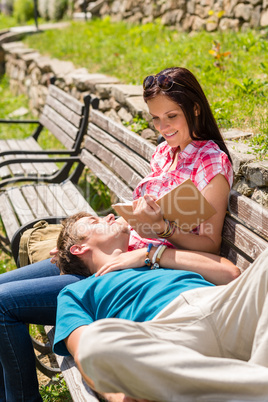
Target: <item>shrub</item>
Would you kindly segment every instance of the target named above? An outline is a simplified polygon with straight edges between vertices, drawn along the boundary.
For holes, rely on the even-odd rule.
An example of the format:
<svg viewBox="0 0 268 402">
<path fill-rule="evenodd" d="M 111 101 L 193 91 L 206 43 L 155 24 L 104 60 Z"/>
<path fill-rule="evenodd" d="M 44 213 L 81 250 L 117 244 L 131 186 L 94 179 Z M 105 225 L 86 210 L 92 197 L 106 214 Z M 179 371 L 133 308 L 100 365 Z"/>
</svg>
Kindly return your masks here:
<svg viewBox="0 0 268 402">
<path fill-rule="evenodd" d="M 0 7 L 1 13 L 3 13 L 5 15 L 12 15 L 13 9 L 14 0 L 0 0 Z"/>
<path fill-rule="evenodd" d="M 63 16 L 67 10 L 68 6 L 68 0 L 48 0 L 48 13 L 49 19 L 54 20 L 60 20 Z"/>
<path fill-rule="evenodd" d="M 42 18 L 46 20 L 48 20 L 49 16 L 48 15 L 48 1 L 46 0 L 38 0 L 38 11 L 41 17 Z"/>
<path fill-rule="evenodd" d="M 33 18 L 34 18 L 34 4 L 33 0 L 15 0 L 14 5 L 14 16 L 17 22 L 22 23 L 20 22 L 25 22 Z"/>
</svg>

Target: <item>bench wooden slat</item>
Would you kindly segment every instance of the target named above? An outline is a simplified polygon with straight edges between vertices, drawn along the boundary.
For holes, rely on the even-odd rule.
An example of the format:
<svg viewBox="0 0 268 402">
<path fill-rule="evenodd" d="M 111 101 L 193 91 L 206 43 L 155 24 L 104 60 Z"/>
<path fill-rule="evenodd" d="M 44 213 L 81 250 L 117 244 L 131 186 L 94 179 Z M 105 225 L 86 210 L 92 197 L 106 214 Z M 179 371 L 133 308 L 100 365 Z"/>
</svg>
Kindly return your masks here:
<svg viewBox="0 0 268 402">
<path fill-rule="evenodd" d="M 239 220 L 248 226 L 254 231 L 259 234 L 267 240 L 268 240 L 268 210 L 261 205 L 255 202 L 253 203 L 249 198 L 242 195 L 238 193 L 233 189 L 230 194 L 229 205 L 229 209 L 230 213 L 236 216 L 238 220 Z"/>
<path fill-rule="evenodd" d="M 64 188 L 64 187 L 59 185 L 53 184 L 54 185 L 49 185 L 49 189 L 54 196 L 59 202 L 64 211 L 66 216 L 72 215 L 85 209 L 80 209 L 80 207 L 84 208 L 86 207 L 86 211 L 92 213 L 93 211 L 85 201 L 83 197 L 76 187 L 72 185 Z"/>
<path fill-rule="evenodd" d="M 43 151 L 43 149 L 41 147 L 32 136 L 30 136 L 22 140 L 17 140 L 18 149 L 22 150 L 27 149 L 27 151 Z M 26 148 L 25 147 L 26 144 Z"/>
<path fill-rule="evenodd" d="M 86 137 L 87 141 L 91 137 L 95 139 L 97 143 L 102 144 L 113 153 L 118 156 L 123 160 L 127 162 L 131 168 L 137 171 L 141 178 L 145 177 L 146 175 L 150 173 L 150 166 L 147 160 L 145 160 L 138 155 L 140 154 L 136 154 L 130 149 L 120 142 L 115 138 L 91 123 L 90 122 L 88 129 L 88 134 L 90 137 Z M 94 149 L 94 153 L 98 152 Z M 139 137 L 136 138 L 139 140 Z"/>
<path fill-rule="evenodd" d="M 2 178 L 9 177 L 13 174 L 17 177 L 20 173 L 24 172 L 25 175 L 36 176 L 46 176 L 55 173 L 59 170 L 55 163 L 41 163 L 37 164 L 33 163 L 17 164 L 10 165 L 11 173 L 7 166 L 2 167 L 0 170 L 0 175 Z M 8 140 L 0 142 L 1 150 L 4 151 L 12 150 L 16 149 L 21 150 L 37 151 L 41 151 L 42 149 L 33 137 L 30 136 L 23 140 Z M 26 155 L 16 155 L 1 157 L 1 161 L 8 159 L 19 157 L 32 157 L 32 155 Z M 42 157 L 39 155 L 35 155 L 36 160 L 37 159 Z"/>
<path fill-rule="evenodd" d="M 85 142 L 85 148 L 90 151 L 93 155 L 97 156 L 99 160 L 104 162 L 117 174 L 122 177 L 123 180 L 127 183 L 130 188 L 134 189 L 141 180 L 143 178 L 135 172 L 129 165 L 130 161 L 127 159 L 127 155 L 123 152 L 121 154 L 121 158 L 120 158 L 108 149 L 88 136 Z M 126 164 L 124 160 L 129 161 Z"/>
<path fill-rule="evenodd" d="M 23 171 L 24 172 L 23 174 L 27 176 L 38 176 L 38 171 L 35 166 L 31 163 L 29 163 L 25 162 L 25 163 L 19 165 Z M 21 141 L 19 142 L 16 140 L 11 139 L 7 140 L 7 144 L 8 144 L 10 149 L 21 149 L 22 142 Z M 16 154 L 15 157 L 23 157 L 23 155 Z M 12 165 L 9 167 L 12 168 Z"/>
<path fill-rule="evenodd" d="M 45 216 L 49 216 L 49 213 L 44 204 L 38 195 L 36 191 L 34 186 L 28 185 L 26 185 L 21 187 L 21 191 L 24 196 L 27 200 L 29 204 L 31 209 L 34 211 L 36 218 L 40 218 L 41 219 Z"/>
<path fill-rule="evenodd" d="M 40 118 L 41 123 L 44 118 L 51 120 L 50 121 L 64 132 L 67 139 L 71 138 L 74 142 L 76 138 L 78 133 L 78 128 L 64 118 L 54 110 L 50 107 L 47 105 L 45 105 L 42 115 Z M 57 134 L 57 132 L 54 133 Z"/>
<path fill-rule="evenodd" d="M 6 192 L 13 207 L 16 213 L 20 220 L 21 224 L 25 224 L 30 221 L 35 219 L 36 216 L 34 215 L 32 211 L 29 207 L 29 205 L 18 187 L 12 187 L 14 188 L 7 189 L 7 191 Z"/>
<path fill-rule="evenodd" d="M 10 171 L 7 166 L 4 166 L 0 168 L 0 177 L 5 178 L 11 177 L 9 176 L 11 175 Z M 6 141 L 5 140 L 1 140 L 0 143 L 0 152 L 2 152 L 10 149 Z M 0 158 L 0 162 L 3 162 L 5 159 L 2 155 Z"/>
<path fill-rule="evenodd" d="M 92 109 L 91 112 L 91 122 L 95 124 L 103 129 L 108 132 L 127 146 L 147 160 L 150 163 L 151 157 L 155 150 L 155 146 L 150 143 L 139 136 L 139 141 L 137 141 L 137 135 L 126 128 L 120 124 L 110 119 L 106 116 L 100 112 Z"/>
<path fill-rule="evenodd" d="M 59 203 L 64 211 L 64 214 L 67 216 L 74 214 L 75 206 L 71 198 L 67 197 L 61 186 L 54 184 L 48 186 L 51 192 L 55 198 Z"/>
<path fill-rule="evenodd" d="M 111 175 L 111 171 L 87 151 L 83 150 L 81 154 L 81 159 L 84 163 L 84 164 L 88 166 L 92 172 L 96 174 L 96 176 L 100 178 L 103 183 L 107 185 L 110 189 L 112 191 L 116 194 L 119 199 L 123 201 L 132 199 L 132 192 L 125 183 L 117 177 Z"/>
<path fill-rule="evenodd" d="M 8 238 L 10 242 L 12 238 L 14 233 L 18 230 L 21 225 L 18 221 L 13 208 L 10 202 L 9 198 L 6 193 L 1 193 L 0 196 L 0 210 L 1 218 Z"/>
<path fill-rule="evenodd" d="M 239 250 L 235 249 L 235 248 L 229 245 L 231 244 L 223 239 L 221 249 L 221 255 L 223 256 L 232 262 L 236 265 L 243 271 L 248 268 L 248 266 L 252 263 L 248 259 L 243 256 L 244 255 L 239 254 Z"/>
<path fill-rule="evenodd" d="M 51 191 L 49 186 L 44 184 L 39 184 L 35 186 L 35 188 L 39 196 L 42 200 L 48 211 L 50 216 L 64 216 L 66 215 L 65 211 L 62 207 L 59 200 L 56 199 Z"/>
<path fill-rule="evenodd" d="M 49 85 L 49 91 L 48 96 L 50 95 L 54 97 L 58 100 L 64 105 L 78 114 L 83 114 L 84 110 L 84 105 L 79 101 L 69 94 L 68 93 L 61 90 L 57 87 L 53 85 Z"/>
<path fill-rule="evenodd" d="M 9 178 L 11 175 L 10 171 L 7 166 L 2 166 L 0 169 L 0 177 L 4 179 L 7 178 Z M 5 158 L 1 156 L 0 159 L 0 163 L 4 161 L 5 159 Z"/>
<path fill-rule="evenodd" d="M 23 170 L 20 164 L 17 164 L 15 163 L 7 167 L 11 173 L 8 174 L 16 176 L 23 174 Z M 5 151 L 9 151 L 13 149 L 11 148 L 10 148 L 8 140 L 4 141 L 1 141 L 1 152 Z M 2 157 L 4 159 L 2 160 L 16 159 L 16 155 L 6 155 Z"/>
<path fill-rule="evenodd" d="M 81 194 L 77 188 L 71 181 L 67 180 L 61 185 L 62 189 L 68 198 L 72 200 L 75 206 L 74 213 L 77 213 L 81 211 L 85 211 L 94 215 L 97 215 L 95 211 L 93 210 L 85 199 Z"/>
<path fill-rule="evenodd" d="M 0 195 L 0 213 L 9 241 L 11 241 L 15 232 L 23 225 L 35 219 L 44 219 L 44 217 L 67 216 L 83 211 L 96 215 L 96 213 L 85 200 L 83 196 L 77 188 L 72 182 L 67 180 L 63 183 L 46 185 L 42 184 L 32 185 L 27 184 L 17 188 L 12 188 Z"/>
<path fill-rule="evenodd" d="M 52 110 L 54 110 L 59 113 L 59 115 L 73 124 L 75 127 L 80 128 L 81 124 L 81 114 L 76 113 L 65 104 L 63 104 L 56 99 L 52 97 L 48 97 L 46 104 L 51 107 Z"/>
<path fill-rule="evenodd" d="M 34 166 L 38 172 L 39 177 L 40 176 L 49 176 L 59 171 L 58 167 L 55 163 L 51 162 L 52 163 L 33 163 Z M 32 138 L 34 137 L 28 137 L 25 141 L 24 145 L 21 143 L 18 149 L 25 149 L 25 145 L 28 150 L 36 151 L 39 151 L 43 149 L 39 146 L 39 144 Z M 37 159 L 42 158 L 42 155 L 35 154 L 35 158 Z"/>
<path fill-rule="evenodd" d="M 236 222 L 228 216 L 226 216 L 224 224 L 223 235 L 224 239 L 228 240 L 230 244 L 235 244 L 237 248 L 250 257 L 252 261 L 256 259 L 261 253 L 263 251 L 267 248 L 267 242 L 245 227 L 240 223 Z"/>
<path fill-rule="evenodd" d="M 55 136 L 66 148 L 67 149 L 72 149 L 73 145 L 73 141 L 70 137 L 66 137 L 66 135 L 64 131 L 62 130 L 44 115 L 43 114 L 40 118 L 40 123 L 42 124 L 51 131 L 52 131 Z"/>
</svg>

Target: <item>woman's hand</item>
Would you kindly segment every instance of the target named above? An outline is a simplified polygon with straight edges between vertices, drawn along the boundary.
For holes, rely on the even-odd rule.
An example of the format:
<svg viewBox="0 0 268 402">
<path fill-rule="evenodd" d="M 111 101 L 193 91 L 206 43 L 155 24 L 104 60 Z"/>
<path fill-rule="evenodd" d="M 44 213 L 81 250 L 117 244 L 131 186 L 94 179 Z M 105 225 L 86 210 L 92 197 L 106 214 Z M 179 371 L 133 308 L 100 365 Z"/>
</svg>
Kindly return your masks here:
<svg viewBox="0 0 268 402">
<path fill-rule="evenodd" d="M 109 272 L 131 268 L 138 268 L 144 265 L 144 261 L 146 253 L 146 248 L 141 248 L 143 249 L 139 249 L 124 253 L 118 250 L 111 256 L 111 260 L 100 268 L 100 269 L 95 275 L 96 277 L 99 276 L 103 275 Z"/>
<path fill-rule="evenodd" d="M 51 263 L 55 263 L 57 265 L 58 249 L 59 248 L 55 247 L 48 253 L 52 256 L 51 261 Z"/>
<path fill-rule="evenodd" d="M 148 230 L 147 236 L 149 237 L 153 231 L 154 234 L 163 232 L 165 228 L 165 224 L 160 206 L 156 202 L 156 197 L 151 195 L 147 194 L 133 201 L 133 209 L 134 215 L 140 224 L 138 226 L 138 230 L 135 228 L 138 233 L 144 237 L 146 237 L 146 233 Z"/>
</svg>

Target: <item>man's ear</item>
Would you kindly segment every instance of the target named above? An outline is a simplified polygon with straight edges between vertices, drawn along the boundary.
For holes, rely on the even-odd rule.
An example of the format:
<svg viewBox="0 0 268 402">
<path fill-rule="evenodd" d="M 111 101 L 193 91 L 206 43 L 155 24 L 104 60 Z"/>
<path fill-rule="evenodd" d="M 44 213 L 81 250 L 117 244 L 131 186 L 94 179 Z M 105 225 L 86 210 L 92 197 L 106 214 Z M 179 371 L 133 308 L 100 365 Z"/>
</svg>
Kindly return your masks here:
<svg viewBox="0 0 268 402">
<path fill-rule="evenodd" d="M 85 244 L 77 245 L 76 244 L 72 246 L 71 245 L 70 250 L 71 254 L 76 255 L 82 255 L 90 249 L 90 247 L 89 246 Z"/>
</svg>

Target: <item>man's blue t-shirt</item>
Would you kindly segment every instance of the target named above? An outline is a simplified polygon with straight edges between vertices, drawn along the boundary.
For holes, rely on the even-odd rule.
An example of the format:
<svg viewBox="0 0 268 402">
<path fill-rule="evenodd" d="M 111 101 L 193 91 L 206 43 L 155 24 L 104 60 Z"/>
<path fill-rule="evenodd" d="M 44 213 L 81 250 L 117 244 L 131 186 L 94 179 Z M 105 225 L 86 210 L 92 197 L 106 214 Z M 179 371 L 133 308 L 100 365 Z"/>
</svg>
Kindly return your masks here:
<svg viewBox="0 0 268 402">
<path fill-rule="evenodd" d="M 83 325 L 87 325 L 97 320 L 105 318 L 117 318 L 126 319 L 138 322 L 143 322 L 153 319 L 162 309 L 183 292 L 196 288 L 205 287 L 214 285 L 207 281 L 200 275 L 196 273 L 182 270 L 164 269 L 152 270 L 148 267 L 133 269 L 128 269 L 120 271 L 115 271 L 96 278 L 95 275 L 76 283 L 66 286 L 60 293 L 58 297 L 58 303 L 55 338 L 54 341 L 54 352 L 60 355 L 69 355 L 64 340 L 73 330 Z"/>
</svg>

